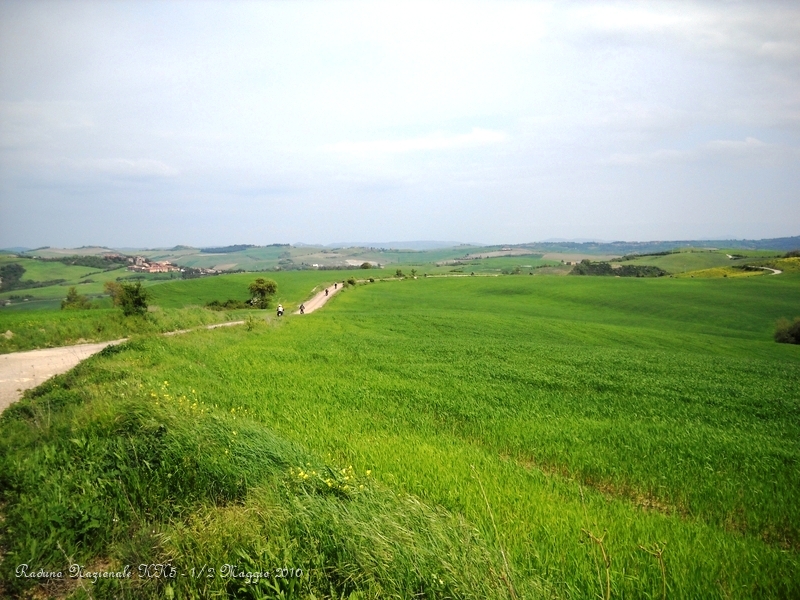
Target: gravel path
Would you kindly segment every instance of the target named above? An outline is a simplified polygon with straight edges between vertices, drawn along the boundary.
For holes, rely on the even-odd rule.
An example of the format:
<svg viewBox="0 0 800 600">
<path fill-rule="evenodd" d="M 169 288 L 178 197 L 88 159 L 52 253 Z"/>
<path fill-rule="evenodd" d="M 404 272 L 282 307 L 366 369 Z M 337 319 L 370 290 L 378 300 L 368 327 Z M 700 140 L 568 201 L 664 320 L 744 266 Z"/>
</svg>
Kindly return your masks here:
<svg viewBox="0 0 800 600">
<path fill-rule="evenodd" d="M 114 341 L 44 349 L 0 355 L 0 412 L 21 397 L 24 390 L 35 387 L 57 374 L 65 373 L 83 360 L 100 351 L 109 345 L 121 343 L 124 339 Z"/>
<path fill-rule="evenodd" d="M 21 398 L 23 391 L 39 385 L 53 376 L 67 372 L 83 360 L 95 354 L 108 346 L 125 342 L 125 338 L 120 340 L 19 352 L 0 355 L 0 412 Z M 205 326 L 206 330 L 242 324 L 245 321 L 235 321 Z M 166 335 L 175 335 L 188 332 L 193 330 L 180 330 L 163 334 Z"/>
</svg>

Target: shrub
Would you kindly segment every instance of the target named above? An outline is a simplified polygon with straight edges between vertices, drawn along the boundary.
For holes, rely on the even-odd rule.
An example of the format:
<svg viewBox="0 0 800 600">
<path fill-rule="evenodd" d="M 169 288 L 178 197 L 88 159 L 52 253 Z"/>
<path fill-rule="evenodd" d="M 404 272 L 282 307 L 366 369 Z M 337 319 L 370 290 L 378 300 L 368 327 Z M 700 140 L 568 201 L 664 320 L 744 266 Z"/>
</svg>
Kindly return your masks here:
<svg viewBox="0 0 800 600">
<path fill-rule="evenodd" d="M 361 270 L 362 269 L 370 269 L 372 265 L 368 262 L 365 262 L 360 265 Z"/>
<path fill-rule="evenodd" d="M 347 279 L 347 283 L 352 286 L 355 286 L 356 284 L 356 279 L 353 277 L 351 277 Z"/>
<path fill-rule="evenodd" d="M 794 250 L 787 252 L 784 256 L 784 258 L 789 258 L 800 257 L 800 250 Z"/>
<path fill-rule="evenodd" d="M 120 283 L 120 296 L 119 303 L 125 316 L 143 315 L 147 312 L 148 306 L 147 302 L 148 298 L 148 294 L 139 281 L 134 284 L 126 283 Z"/>
<path fill-rule="evenodd" d="M 91 303 L 87 297 L 78 293 L 76 287 L 70 287 L 66 298 L 61 301 L 61 310 L 82 310 L 91 308 Z"/>
<path fill-rule="evenodd" d="M 229 299 L 224 302 L 220 302 L 219 300 L 214 300 L 206 304 L 206 308 L 217 311 L 240 309 L 246 309 L 251 308 L 251 305 L 242 301 L 233 299 Z"/>
<path fill-rule="evenodd" d="M 398 268 L 396 271 L 395 276 L 399 278 L 405 277 L 401 269 Z"/>
<path fill-rule="evenodd" d="M 800 317 L 796 317 L 792 323 L 786 319 L 781 319 L 777 322 L 774 337 L 776 342 L 781 343 L 800 344 Z"/>
</svg>

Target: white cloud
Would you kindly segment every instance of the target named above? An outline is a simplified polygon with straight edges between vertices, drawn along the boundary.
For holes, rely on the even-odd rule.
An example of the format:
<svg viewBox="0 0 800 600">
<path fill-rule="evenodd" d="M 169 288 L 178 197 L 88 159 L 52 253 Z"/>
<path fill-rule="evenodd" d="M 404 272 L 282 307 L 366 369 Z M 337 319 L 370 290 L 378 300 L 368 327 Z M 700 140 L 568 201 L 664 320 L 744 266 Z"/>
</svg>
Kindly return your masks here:
<svg viewBox="0 0 800 600">
<path fill-rule="evenodd" d="M 134 159 L 115 158 L 111 159 L 101 159 L 82 161 L 76 164 L 84 169 L 109 175 L 113 177 L 131 178 L 171 177 L 179 174 L 176 169 L 160 161 L 151 159 Z"/>
<path fill-rule="evenodd" d="M 769 144 L 752 137 L 748 137 L 743 140 L 714 140 L 697 147 L 687 150 L 659 149 L 655 151 L 642 153 L 615 153 L 600 162 L 605 165 L 616 166 L 640 166 L 675 163 L 686 163 L 712 160 L 717 161 L 737 161 L 759 166 L 777 165 L 786 162 L 800 159 L 800 148 L 779 144 Z"/>
<path fill-rule="evenodd" d="M 505 132 L 478 128 L 473 128 L 469 134 L 447 135 L 438 132 L 427 136 L 407 139 L 391 140 L 359 141 L 345 141 L 324 146 L 324 150 L 331 152 L 366 155 L 404 153 L 424 151 L 434 151 L 470 148 L 500 143 L 507 140 L 508 136 Z"/>
<path fill-rule="evenodd" d="M 800 8 L 789 3 L 775 2 L 741 3 L 731 6 L 715 2 L 671 2 L 636 3 L 628 5 L 592 2 L 578 5 L 566 11 L 570 18 L 564 20 L 566 30 L 579 34 L 591 33 L 635 39 L 650 44 L 657 36 L 667 36 L 691 48 L 702 50 L 718 50 L 783 61 L 800 59 Z"/>
</svg>

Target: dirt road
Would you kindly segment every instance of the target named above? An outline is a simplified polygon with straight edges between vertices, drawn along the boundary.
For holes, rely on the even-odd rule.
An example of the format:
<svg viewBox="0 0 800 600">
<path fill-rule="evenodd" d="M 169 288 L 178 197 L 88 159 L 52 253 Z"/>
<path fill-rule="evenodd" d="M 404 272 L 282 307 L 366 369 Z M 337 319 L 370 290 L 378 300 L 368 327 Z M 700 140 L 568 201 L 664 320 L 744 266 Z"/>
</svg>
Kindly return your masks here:
<svg viewBox="0 0 800 600">
<path fill-rule="evenodd" d="M 0 355 L 0 412 L 14 402 L 20 399 L 24 391 L 37 386 L 53 376 L 67 372 L 83 360 L 102 350 L 107 346 L 123 342 L 127 339 L 111 341 L 21 352 Z M 208 325 L 205 329 L 212 329 L 243 324 L 244 320 Z M 175 335 L 189 332 L 192 329 L 169 332 L 162 335 Z"/>
<path fill-rule="evenodd" d="M 343 284 L 340 282 L 336 284 L 337 287 L 330 286 L 327 288 L 328 292 L 328 295 L 325 294 L 325 289 L 322 290 L 304 304 L 305 308 L 305 314 L 308 314 L 322 307 L 326 302 L 343 288 Z M 292 314 L 300 314 L 299 309 Z"/>
<path fill-rule="evenodd" d="M 125 340 L 114 341 L 37 350 L 0 355 L 0 412 L 20 398 L 24 390 L 37 386 L 55 375 L 66 372 L 88 357 L 100 351 L 108 345 L 120 343 Z"/>
</svg>

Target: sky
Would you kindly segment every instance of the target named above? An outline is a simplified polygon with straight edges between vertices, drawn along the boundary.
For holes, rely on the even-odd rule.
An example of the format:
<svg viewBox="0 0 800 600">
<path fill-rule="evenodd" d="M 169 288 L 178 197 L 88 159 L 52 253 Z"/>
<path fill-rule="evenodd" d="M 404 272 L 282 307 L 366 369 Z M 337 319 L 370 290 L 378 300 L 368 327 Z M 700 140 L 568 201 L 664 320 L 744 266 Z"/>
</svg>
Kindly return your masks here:
<svg viewBox="0 0 800 600">
<path fill-rule="evenodd" d="M 77 246 L 152 247 L 378 240 L 452 240 L 498 244 L 552 239 L 653 240 L 764 238 L 800 235 L 800 4 L 789 2 L 363 2 L 128 2 L 0 1 L 0 247 Z"/>
</svg>

